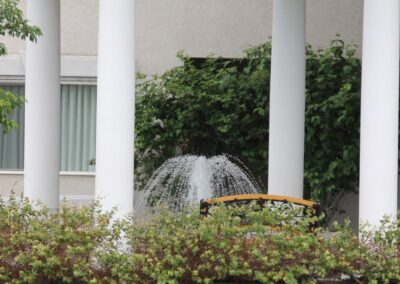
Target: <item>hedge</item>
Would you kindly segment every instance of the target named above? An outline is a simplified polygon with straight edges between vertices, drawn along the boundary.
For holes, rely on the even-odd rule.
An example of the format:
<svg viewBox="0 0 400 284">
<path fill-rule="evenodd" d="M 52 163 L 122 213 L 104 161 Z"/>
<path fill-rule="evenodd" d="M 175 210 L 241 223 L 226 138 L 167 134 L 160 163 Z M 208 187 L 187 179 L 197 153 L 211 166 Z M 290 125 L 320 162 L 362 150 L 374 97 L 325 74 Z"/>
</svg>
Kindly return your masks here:
<svg viewBox="0 0 400 284">
<path fill-rule="evenodd" d="M 144 220 L 137 220 L 133 216 L 117 221 L 113 212 L 102 213 L 98 202 L 80 209 L 63 204 L 60 209 L 55 211 L 26 200 L 18 200 L 12 197 L 8 202 L 0 201 L 0 283 L 212 283 L 218 280 L 231 281 L 257 281 L 261 283 L 314 283 L 324 278 L 336 278 L 343 274 L 353 279 L 370 283 L 400 283 L 399 224 L 385 219 L 378 230 L 367 229 L 361 232 L 359 237 L 346 225 L 337 227 L 335 233 L 330 233 L 328 238 L 325 229 L 320 228 L 313 232 L 309 232 L 309 224 L 316 221 L 316 217 L 298 217 L 301 212 L 287 204 L 283 207 L 237 207 L 215 206 L 208 218 L 200 218 L 198 207 L 183 212 L 173 213 L 163 209 Z"/>
</svg>

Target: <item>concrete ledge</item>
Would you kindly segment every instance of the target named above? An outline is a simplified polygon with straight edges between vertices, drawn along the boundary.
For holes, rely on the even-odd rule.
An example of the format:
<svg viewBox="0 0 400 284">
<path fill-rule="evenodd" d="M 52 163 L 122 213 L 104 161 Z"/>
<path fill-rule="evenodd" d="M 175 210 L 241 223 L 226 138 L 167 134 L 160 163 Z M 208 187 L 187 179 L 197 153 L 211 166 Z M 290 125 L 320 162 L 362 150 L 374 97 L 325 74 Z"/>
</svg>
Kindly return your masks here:
<svg viewBox="0 0 400 284">
<path fill-rule="evenodd" d="M 94 197 L 94 192 L 95 174 L 86 172 L 60 172 L 60 197 L 66 197 L 66 199 L 77 200 L 87 200 L 92 197 Z M 4 197 L 10 195 L 11 191 L 18 195 L 23 193 L 24 173 L 23 171 L 0 171 L 0 195 Z"/>
<path fill-rule="evenodd" d="M 62 82 L 72 80 L 68 78 L 75 78 L 75 80 L 82 81 L 83 78 L 85 82 L 89 81 L 96 82 L 97 72 L 97 56 L 81 56 L 63 55 L 61 58 L 61 72 Z M 22 53 L 8 55 L 0 58 L 0 73 L 2 77 L 0 80 L 3 83 L 23 83 L 25 74 L 25 52 L 20 52 Z"/>
</svg>

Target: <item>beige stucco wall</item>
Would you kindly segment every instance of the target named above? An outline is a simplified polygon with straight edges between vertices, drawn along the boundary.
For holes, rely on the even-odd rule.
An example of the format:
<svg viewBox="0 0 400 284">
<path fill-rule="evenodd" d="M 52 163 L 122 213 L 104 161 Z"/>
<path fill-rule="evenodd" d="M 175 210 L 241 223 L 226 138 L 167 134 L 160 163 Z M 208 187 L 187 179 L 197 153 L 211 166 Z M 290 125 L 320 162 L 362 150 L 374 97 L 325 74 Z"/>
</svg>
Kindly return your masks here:
<svg viewBox="0 0 400 284">
<path fill-rule="evenodd" d="M 192 57 L 203 57 L 211 53 L 227 57 L 240 57 L 244 47 L 265 41 L 271 36 L 272 22 L 272 0 L 137 0 L 136 11 L 136 42 L 137 64 L 138 70 L 147 73 L 159 73 L 179 63 L 175 56 L 178 51 L 184 50 Z M 346 42 L 353 42 L 361 46 L 362 32 L 362 0 L 307 0 L 307 40 L 317 47 L 326 47 L 338 32 Z M 98 0 L 61 0 L 62 55 L 91 56 L 96 56 L 97 52 L 98 12 Z M 11 39 L 1 39 L 8 47 L 11 54 L 23 51 L 25 46 L 23 42 Z M 21 5 L 26 7 L 26 0 L 22 0 Z"/>
<path fill-rule="evenodd" d="M 78 205 L 82 205 L 86 204 L 90 202 L 94 199 L 94 183 L 95 177 L 93 174 L 75 173 L 60 173 L 60 198 L 62 201 L 65 197 L 69 203 Z M 23 178 L 23 172 L 12 172 L 0 171 L 0 197 L 8 197 L 12 191 L 18 198 L 23 192 L 24 183 Z"/>
<path fill-rule="evenodd" d="M 61 50 L 63 55 L 96 55 L 97 51 L 98 11 L 98 0 L 61 0 Z M 17 40 L 6 37 L 1 39 L 1 41 L 6 44 L 10 54 L 19 53 L 25 51 L 25 44 L 22 40 Z M 26 4 L 27 0 L 20 0 L 20 3 L 23 10 L 26 11 Z"/>
</svg>

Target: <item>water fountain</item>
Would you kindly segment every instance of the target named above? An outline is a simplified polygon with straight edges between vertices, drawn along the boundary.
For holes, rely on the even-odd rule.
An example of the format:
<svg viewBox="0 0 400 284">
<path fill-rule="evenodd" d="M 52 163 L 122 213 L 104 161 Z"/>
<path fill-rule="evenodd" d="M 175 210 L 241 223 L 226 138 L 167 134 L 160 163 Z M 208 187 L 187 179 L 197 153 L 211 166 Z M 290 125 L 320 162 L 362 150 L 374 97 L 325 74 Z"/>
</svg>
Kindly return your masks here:
<svg viewBox="0 0 400 284">
<path fill-rule="evenodd" d="M 136 203 L 135 212 L 138 213 L 147 211 L 146 208 L 151 208 L 160 205 L 166 206 L 173 210 L 178 211 L 189 205 L 199 203 L 201 199 L 206 199 L 230 195 L 242 194 L 261 193 L 261 188 L 255 180 L 248 169 L 237 159 L 230 156 L 223 155 L 215 156 L 208 158 L 203 156 L 189 155 L 184 155 L 167 160 L 162 166 L 158 168 L 149 181 L 139 199 Z"/>
</svg>

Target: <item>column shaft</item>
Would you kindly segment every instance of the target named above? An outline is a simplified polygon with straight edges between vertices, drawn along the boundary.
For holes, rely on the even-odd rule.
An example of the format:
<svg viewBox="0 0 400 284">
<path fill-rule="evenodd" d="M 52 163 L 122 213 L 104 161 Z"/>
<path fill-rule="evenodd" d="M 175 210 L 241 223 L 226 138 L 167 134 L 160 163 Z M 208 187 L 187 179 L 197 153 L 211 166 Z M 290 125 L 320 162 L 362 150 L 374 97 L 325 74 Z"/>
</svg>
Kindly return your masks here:
<svg viewBox="0 0 400 284">
<path fill-rule="evenodd" d="M 373 225 L 377 225 L 382 217 L 387 214 L 395 217 L 397 209 L 398 150 L 398 116 L 399 94 L 399 0 L 364 0 L 364 7 L 362 74 L 361 123 L 360 158 L 360 211 L 359 217 L 361 222 L 368 222 Z"/>
<path fill-rule="evenodd" d="M 101 197 L 104 209 L 118 208 L 118 215 L 122 216 L 132 212 L 133 208 L 134 130 L 135 84 L 134 32 L 135 28 L 135 1 L 129 0 L 112 1 L 108 0 L 100 0 L 99 37 L 98 64 L 97 132 L 96 147 L 96 182 L 95 189 L 96 197 Z"/>
<path fill-rule="evenodd" d="M 304 152 L 304 126 L 305 104 L 305 58 L 306 4 L 305 0 L 273 0 L 273 19 L 271 77 L 270 105 L 269 148 L 268 193 L 285 195 L 302 198 L 303 194 Z"/>
<path fill-rule="evenodd" d="M 60 0 L 27 0 L 27 15 L 32 24 L 39 26 L 43 32 L 43 36 L 39 37 L 37 44 L 27 41 L 26 58 L 26 84 L 25 91 L 27 101 L 25 111 L 25 157 L 24 168 L 25 172 L 24 183 L 24 195 L 32 199 L 38 199 L 51 208 L 58 208 L 59 198 L 60 141 L 60 47 Z"/>
</svg>

